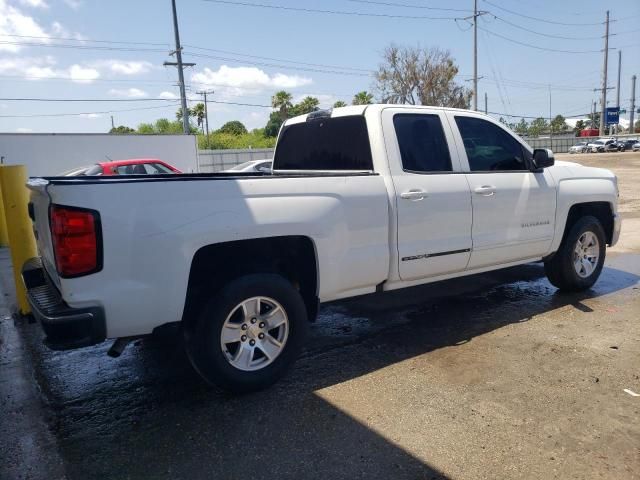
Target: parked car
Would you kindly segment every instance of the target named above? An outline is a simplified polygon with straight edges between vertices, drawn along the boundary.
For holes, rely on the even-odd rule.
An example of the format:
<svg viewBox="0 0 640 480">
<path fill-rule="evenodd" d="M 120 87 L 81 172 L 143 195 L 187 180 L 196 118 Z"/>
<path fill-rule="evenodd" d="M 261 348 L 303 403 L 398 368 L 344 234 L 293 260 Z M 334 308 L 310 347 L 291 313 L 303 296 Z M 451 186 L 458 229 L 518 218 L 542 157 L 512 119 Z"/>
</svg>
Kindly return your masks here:
<svg viewBox="0 0 640 480">
<path fill-rule="evenodd" d="M 637 143 L 638 143 L 638 139 L 624 139 L 618 141 L 618 147 L 619 151 L 623 151 L 632 150 L 633 146 Z"/>
<path fill-rule="evenodd" d="M 640 143 L 636 143 L 632 146 L 632 150 L 633 152 L 640 151 Z"/>
<path fill-rule="evenodd" d="M 611 140 L 607 140 L 605 143 L 603 152 L 618 152 L 620 149 L 620 143 L 617 139 L 613 139 Z"/>
<path fill-rule="evenodd" d="M 587 151 L 587 147 L 588 143 L 586 142 L 579 142 L 569 148 L 569 152 L 570 154 L 583 153 Z"/>
<path fill-rule="evenodd" d="M 62 173 L 61 176 L 101 176 L 120 175 L 173 174 L 182 173 L 178 169 L 167 163 L 158 159 L 150 158 L 148 159 L 133 159 L 103 162 L 99 162 L 95 164 L 78 168 Z"/>
<path fill-rule="evenodd" d="M 281 378 L 301 350 L 309 322 L 315 320 L 319 303 L 398 289 L 542 260 L 549 281 L 564 292 L 590 289 L 601 274 L 608 245 L 616 245 L 620 230 L 616 177 L 611 171 L 555 160 L 551 150 L 533 149 L 495 119 L 475 111 L 407 105 L 365 105 L 308 114 L 287 120 L 280 131 L 273 161 L 273 175 L 187 174 L 148 178 L 123 178 L 116 182 L 94 177 L 30 179 L 30 206 L 40 257 L 25 262 L 22 273 L 32 310 L 46 333 L 46 344 L 55 349 L 77 348 L 116 338 L 109 352 L 116 357 L 132 338 L 147 335 L 169 324 L 180 325 L 190 361 L 205 380 L 235 392 L 262 389 Z"/>
<path fill-rule="evenodd" d="M 254 160 L 245 162 L 235 166 L 225 171 L 228 172 L 252 172 L 271 173 L 272 165 L 273 161 L 269 159 L 264 160 Z"/>
<path fill-rule="evenodd" d="M 592 142 L 587 145 L 589 153 L 602 153 L 606 151 L 617 151 L 617 147 L 615 139 L 600 139 Z"/>
</svg>

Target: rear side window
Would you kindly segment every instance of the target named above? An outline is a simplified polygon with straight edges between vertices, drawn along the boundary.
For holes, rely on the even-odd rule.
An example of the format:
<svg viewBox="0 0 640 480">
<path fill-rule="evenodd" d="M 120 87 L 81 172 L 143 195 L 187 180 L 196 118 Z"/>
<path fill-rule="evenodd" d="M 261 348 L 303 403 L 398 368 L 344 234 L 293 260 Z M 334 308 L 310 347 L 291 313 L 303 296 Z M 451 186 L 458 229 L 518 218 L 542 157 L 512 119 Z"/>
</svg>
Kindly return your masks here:
<svg viewBox="0 0 640 480">
<path fill-rule="evenodd" d="M 366 122 L 363 116 L 349 116 L 345 117 L 316 119 L 288 126 L 283 129 L 277 144 L 274 159 L 274 169 L 286 170 L 373 170 L 373 165 Z"/>
<path fill-rule="evenodd" d="M 471 171 L 508 171 L 529 170 L 525 161 L 525 150 L 519 142 L 506 131 L 490 122 L 479 118 L 460 116 L 456 116 L 455 120 L 461 134 Z"/>
<path fill-rule="evenodd" d="M 452 170 L 450 154 L 441 121 L 438 115 L 418 114 L 395 114 L 393 120 L 401 155 L 403 170 L 413 172 L 447 172 Z"/>
</svg>

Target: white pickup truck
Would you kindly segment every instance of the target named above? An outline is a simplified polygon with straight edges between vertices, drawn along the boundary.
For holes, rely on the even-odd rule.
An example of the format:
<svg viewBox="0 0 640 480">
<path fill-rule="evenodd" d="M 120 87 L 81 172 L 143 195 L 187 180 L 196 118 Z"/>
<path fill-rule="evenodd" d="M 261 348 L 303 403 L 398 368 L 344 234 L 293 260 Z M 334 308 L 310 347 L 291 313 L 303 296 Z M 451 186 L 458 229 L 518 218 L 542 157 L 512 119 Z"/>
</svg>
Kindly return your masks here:
<svg viewBox="0 0 640 480">
<path fill-rule="evenodd" d="M 120 352 L 129 338 L 150 334 L 162 326 L 179 322 L 193 367 L 208 381 L 234 391 L 257 390 L 275 382 L 293 362 L 303 345 L 307 324 L 315 319 L 319 303 L 391 290 L 543 260 L 550 283 L 565 291 L 588 289 L 598 278 L 604 263 L 606 245 L 615 245 L 620 232 L 616 177 L 608 170 L 556 161 L 549 150 L 532 150 L 520 138 L 490 117 L 467 110 L 395 105 L 369 105 L 321 111 L 287 120 L 279 133 L 272 173 L 228 173 L 111 177 L 55 177 L 30 179 L 31 210 L 40 257 L 26 262 L 22 273 L 34 313 L 44 328 L 50 348 L 76 348 L 115 338 L 112 354 Z"/>
</svg>

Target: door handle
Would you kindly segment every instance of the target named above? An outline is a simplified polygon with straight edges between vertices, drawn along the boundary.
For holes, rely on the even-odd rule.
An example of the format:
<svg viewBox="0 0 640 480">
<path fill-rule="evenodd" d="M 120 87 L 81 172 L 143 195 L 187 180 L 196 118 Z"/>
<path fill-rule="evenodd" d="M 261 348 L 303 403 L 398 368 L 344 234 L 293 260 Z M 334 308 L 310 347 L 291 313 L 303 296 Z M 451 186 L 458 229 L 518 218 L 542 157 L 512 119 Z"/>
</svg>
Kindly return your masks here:
<svg viewBox="0 0 640 480">
<path fill-rule="evenodd" d="M 475 193 L 480 195 L 487 196 L 493 196 L 496 192 L 496 187 L 491 185 L 482 185 L 484 186 L 476 187 L 474 190 Z"/>
<path fill-rule="evenodd" d="M 427 196 L 427 195 L 426 191 L 418 189 L 412 189 L 406 192 L 402 192 L 400 195 L 400 198 L 414 201 L 418 201 L 423 199 L 423 198 Z"/>
</svg>

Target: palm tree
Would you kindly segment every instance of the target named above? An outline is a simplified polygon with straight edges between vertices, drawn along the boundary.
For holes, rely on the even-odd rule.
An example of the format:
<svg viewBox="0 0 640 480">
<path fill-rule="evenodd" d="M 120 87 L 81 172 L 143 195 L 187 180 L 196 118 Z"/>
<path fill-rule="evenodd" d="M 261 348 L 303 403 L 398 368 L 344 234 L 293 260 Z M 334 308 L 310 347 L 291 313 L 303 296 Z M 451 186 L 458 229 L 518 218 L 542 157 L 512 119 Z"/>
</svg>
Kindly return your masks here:
<svg viewBox="0 0 640 480">
<path fill-rule="evenodd" d="M 307 114 L 312 112 L 318 109 L 319 101 L 316 97 L 306 96 L 300 103 L 295 106 L 296 114 L 298 115 Z"/>
<path fill-rule="evenodd" d="M 346 102 L 339 100 L 340 101 L 336 101 L 333 105 L 333 108 L 338 108 L 347 106 Z"/>
<path fill-rule="evenodd" d="M 182 107 L 181 107 L 177 110 L 176 115 L 176 119 L 178 120 L 182 120 L 183 115 L 182 111 Z M 193 116 L 193 113 L 191 109 L 187 108 L 187 112 L 189 117 Z"/>
<path fill-rule="evenodd" d="M 362 91 L 353 96 L 352 105 L 365 105 L 372 104 L 373 102 L 373 95 L 369 93 L 366 91 Z"/>
<path fill-rule="evenodd" d="M 197 120 L 197 125 L 203 127 L 203 120 L 205 116 L 205 107 L 204 103 L 197 103 L 191 110 L 191 116 L 195 117 Z"/>
<path fill-rule="evenodd" d="M 278 109 L 282 122 L 288 118 L 288 112 L 292 105 L 292 94 L 285 91 L 278 91 L 273 95 L 272 100 L 272 107 Z"/>
</svg>

